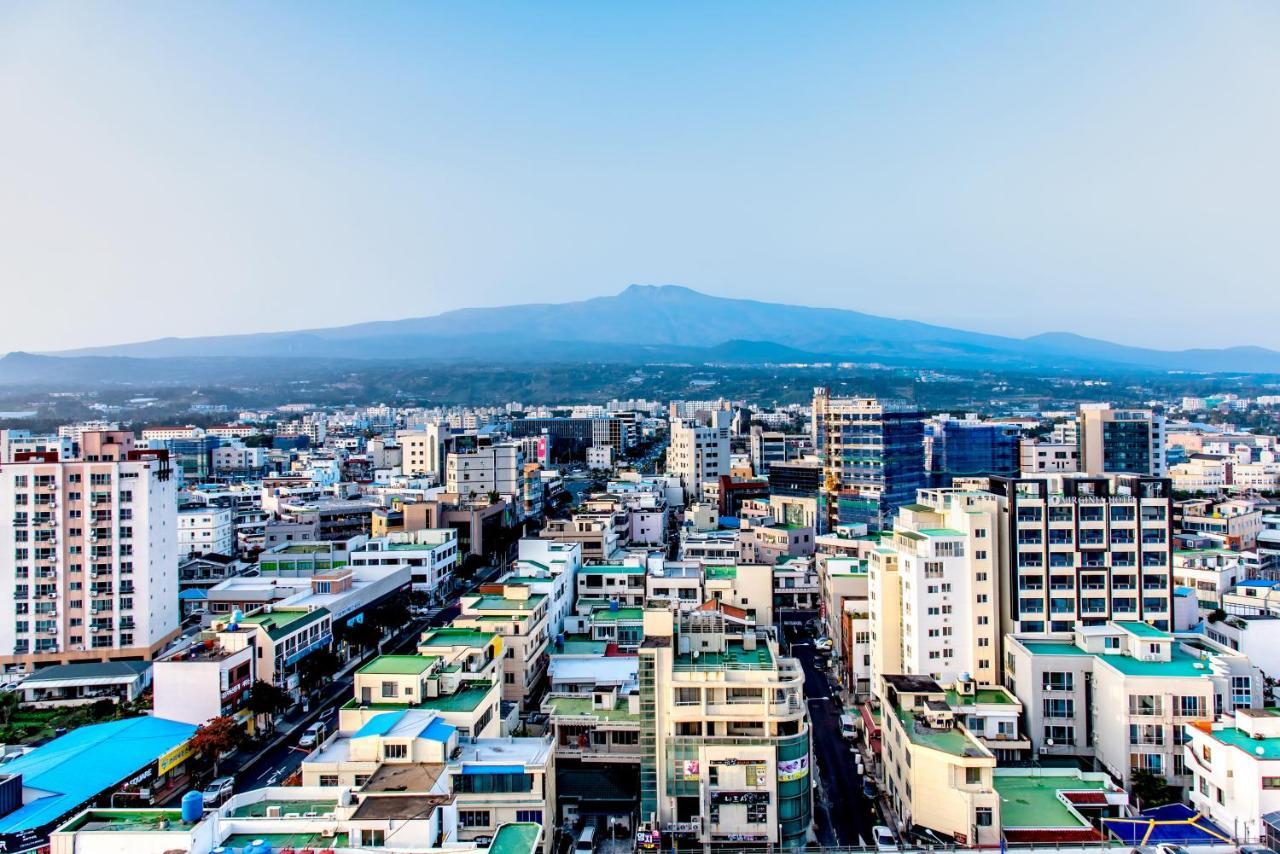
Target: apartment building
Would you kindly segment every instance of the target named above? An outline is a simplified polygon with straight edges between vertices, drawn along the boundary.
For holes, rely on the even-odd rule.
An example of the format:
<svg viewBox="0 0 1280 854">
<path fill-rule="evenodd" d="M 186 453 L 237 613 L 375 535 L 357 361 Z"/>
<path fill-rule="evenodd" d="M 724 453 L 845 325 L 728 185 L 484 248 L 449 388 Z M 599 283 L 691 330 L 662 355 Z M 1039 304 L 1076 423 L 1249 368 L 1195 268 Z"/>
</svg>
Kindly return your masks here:
<svg viewBox="0 0 1280 854">
<path fill-rule="evenodd" d="M 233 521 L 233 510 L 229 507 L 203 506 L 183 507 L 177 514 L 178 554 L 180 561 L 195 556 L 207 554 L 236 555 L 236 536 Z"/>
<path fill-rule="evenodd" d="M 819 590 L 825 635 L 831 642 L 831 656 L 840 686 L 856 698 L 864 700 L 870 693 L 872 620 L 869 605 L 869 579 L 866 559 L 823 555 L 817 559 Z"/>
<path fill-rule="evenodd" d="M 579 573 L 582 569 L 582 550 L 579 544 L 554 542 L 537 538 L 524 538 L 518 542 L 518 553 L 512 575 L 503 580 L 527 584 L 533 593 L 546 594 L 548 604 L 548 631 L 553 637 L 563 633 L 565 620 L 572 612 Z"/>
<path fill-rule="evenodd" d="M 667 449 L 666 472 L 679 478 L 686 504 L 703 497 L 703 484 L 730 475 L 730 412 L 716 409 L 711 415 L 711 423 L 707 427 L 693 421 L 679 420 L 673 421 L 670 428 L 670 441 Z"/>
<path fill-rule="evenodd" d="M 12 618 L 0 622 L 0 666 L 18 673 L 42 665 L 118 659 L 151 659 L 178 631 L 178 539 L 175 474 L 165 451 L 135 450 L 131 433 L 114 431 L 83 433 L 79 458 L 65 461 L 55 452 L 27 452 L 0 468 L 0 586 L 0 597 L 13 604 Z"/>
<path fill-rule="evenodd" d="M 880 538 L 882 546 L 896 551 L 897 609 L 873 608 L 873 643 L 899 644 L 901 649 L 890 656 L 901 674 L 926 675 L 946 685 L 966 676 L 987 687 L 999 683 L 999 648 L 1000 638 L 998 525 L 1000 500 L 990 493 L 941 489 L 920 491 L 917 503 L 905 505 L 898 511 L 892 535 Z"/>
<path fill-rule="evenodd" d="M 1172 575 L 1173 527 L 1170 483 L 1167 479 L 1125 475 L 1110 477 L 1058 475 L 1041 478 L 991 478 L 989 490 L 999 498 L 999 547 L 1002 590 L 1003 633 L 1068 633 L 1078 626 L 1101 625 L 1112 619 L 1145 621 L 1166 630 L 1172 627 L 1173 594 Z"/>
<path fill-rule="evenodd" d="M 1077 417 L 1080 470 L 1092 474 L 1133 474 L 1159 478 L 1167 477 L 1166 445 L 1167 441 L 1165 416 L 1160 409 L 1116 409 L 1107 404 L 1086 404 L 1081 406 Z"/>
<path fill-rule="evenodd" d="M 460 599 L 461 615 L 452 623 L 455 627 L 495 633 L 502 636 L 505 652 L 502 686 L 502 700 L 519 704 L 533 699 L 532 694 L 546 670 L 550 638 L 548 630 L 548 603 L 546 594 L 534 593 L 528 585 L 517 583 L 483 585 L 478 594 L 465 595 Z"/>
<path fill-rule="evenodd" d="M 445 468 L 445 485 L 447 491 L 461 495 L 485 495 L 492 492 L 505 496 L 518 496 L 523 493 L 524 473 L 524 460 L 520 446 L 516 442 L 475 446 L 466 452 L 452 453 L 448 455 Z"/>
<path fill-rule="evenodd" d="M 0 433 L 0 464 L 13 463 L 17 455 L 46 454 L 56 454 L 59 460 L 72 460 L 75 455 L 75 442 L 70 436 L 56 435 L 36 435 L 27 430 L 15 429 L 2 429 Z"/>
<path fill-rule="evenodd" d="M 445 470 L 446 440 L 452 434 L 448 425 L 428 424 L 422 431 L 398 431 L 396 437 L 402 452 L 402 469 L 405 476 L 434 478 L 437 483 L 443 482 Z"/>
<path fill-rule="evenodd" d="M 676 614 L 663 609 L 644 613 L 645 642 L 639 651 L 640 820 L 645 830 L 656 830 L 679 846 L 701 845 L 723 850 L 740 850 L 745 844 L 795 848 L 804 846 L 812 817 L 810 729 L 803 693 L 803 673 L 797 660 L 781 657 L 776 643 L 768 634 L 729 622 L 720 609 Z"/>
<path fill-rule="evenodd" d="M 1192 807 L 1222 827 L 1232 829 L 1239 839 L 1265 841 L 1266 837 L 1274 838 L 1280 805 L 1280 711 L 1274 708 L 1240 709 L 1232 718 L 1216 723 L 1196 722 L 1186 726 L 1183 750 L 1184 764 L 1191 774 L 1188 799 Z"/>
<path fill-rule="evenodd" d="M 1053 637 L 1011 637 L 1006 640 L 1005 684 L 1025 706 L 1028 736 L 1037 755 L 1092 757 L 1128 787 L 1134 770 L 1145 769 L 1165 777 L 1175 787 L 1187 787 L 1191 781 L 1182 750 L 1186 723 L 1211 721 L 1221 714 L 1260 705 L 1264 695 L 1261 675 L 1247 658 L 1197 635 L 1174 635 L 1140 622 L 1120 621 L 1099 627 L 1081 627 L 1072 634 Z"/>
<path fill-rule="evenodd" d="M 910 407 L 894 405 L 871 398 L 834 398 L 826 387 L 814 389 L 812 424 L 815 452 L 823 467 L 823 483 L 820 492 L 819 533 L 825 533 L 843 524 L 865 524 L 873 530 L 887 529 L 898 507 L 911 502 L 920 488 L 927 486 L 924 459 L 923 413 Z"/>
</svg>

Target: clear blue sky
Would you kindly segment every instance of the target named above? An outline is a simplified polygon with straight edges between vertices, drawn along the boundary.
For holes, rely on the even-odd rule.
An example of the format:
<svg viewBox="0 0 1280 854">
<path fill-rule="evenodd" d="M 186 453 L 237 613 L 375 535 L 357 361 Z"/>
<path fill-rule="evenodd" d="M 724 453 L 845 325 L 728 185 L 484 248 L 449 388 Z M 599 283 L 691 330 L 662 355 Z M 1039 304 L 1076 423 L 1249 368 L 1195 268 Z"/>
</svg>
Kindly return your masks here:
<svg viewBox="0 0 1280 854">
<path fill-rule="evenodd" d="M 0 350 L 51 349 L 157 337 L 295 328 L 422 315 L 462 306 L 569 300 L 618 291 L 630 283 L 680 283 L 709 293 L 849 308 L 1013 335 L 1063 330 L 1153 346 L 1280 345 L 1280 4 L 1270 2 L 746 3 L 53 3 L 14 1 L 0 9 Z"/>
</svg>

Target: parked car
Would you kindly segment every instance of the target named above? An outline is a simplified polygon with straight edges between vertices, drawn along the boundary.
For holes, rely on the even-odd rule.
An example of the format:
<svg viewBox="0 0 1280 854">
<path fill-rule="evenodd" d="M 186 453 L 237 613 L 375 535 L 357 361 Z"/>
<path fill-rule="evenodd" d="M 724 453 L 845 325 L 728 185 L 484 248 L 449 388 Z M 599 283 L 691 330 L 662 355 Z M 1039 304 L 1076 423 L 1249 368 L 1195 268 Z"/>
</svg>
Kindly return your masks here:
<svg viewBox="0 0 1280 854">
<path fill-rule="evenodd" d="M 898 841 L 895 835 L 888 827 L 881 825 L 873 826 L 872 835 L 874 843 L 878 851 L 894 851 L 898 850 Z"/>
<path fill-rule="evenodd" d="M 234 793 L 234 778 L 227 776 L 213 779 L 202 793 L 203 804 L 207 807 L 217 807 Z"/>
</svg>

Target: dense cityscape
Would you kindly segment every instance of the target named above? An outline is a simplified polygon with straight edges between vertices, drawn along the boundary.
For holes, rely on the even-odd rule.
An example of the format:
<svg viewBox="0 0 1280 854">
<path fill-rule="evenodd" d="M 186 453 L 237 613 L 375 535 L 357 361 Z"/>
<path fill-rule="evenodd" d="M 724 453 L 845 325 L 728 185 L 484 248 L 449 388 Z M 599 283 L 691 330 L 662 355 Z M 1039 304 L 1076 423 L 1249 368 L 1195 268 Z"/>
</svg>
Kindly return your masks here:
<svg viewBox="0 0 1280 854">
<path fill-rule="evenodd" d="M 1095 398 L 1057 409 L 988 401 L 982 412 L 933 412 L 899 399 L 839 395 L 820 385 L 803 404 L 725 398 L 456 406 L 328 406 L 299 400 L 241 412 L 211 403 L 188 404 L 189 423 L 153 423 L 147 409 L 173 410 L 161 397 L 137 398 L 110 417 L 0 431 L 0 595 L 15 611 L 0 627 L 3 711 L 0 825 L 4 850 L 169 852 L 374 850 L 613 851 L 1140 845 L 1250 845 L 1272 839 L 1280 793 L 1280 396 L 1224 393 L 1113 405 L 1104 382 L 1076 387 Z"/>
</svg>

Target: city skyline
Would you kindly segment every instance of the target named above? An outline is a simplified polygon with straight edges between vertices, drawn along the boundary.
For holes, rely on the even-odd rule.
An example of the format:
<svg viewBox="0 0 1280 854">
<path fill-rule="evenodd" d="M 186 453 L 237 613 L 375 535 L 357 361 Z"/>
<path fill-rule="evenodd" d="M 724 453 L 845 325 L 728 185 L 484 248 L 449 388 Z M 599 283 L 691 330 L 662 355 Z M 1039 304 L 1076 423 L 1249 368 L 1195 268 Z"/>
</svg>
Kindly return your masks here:
<svg viewBox="0 0 1280 854">
<path fill-rule="evenodd" d="M 764 6 L 649 7 L 642 11 L 571 5 L 552 9 L 302 6 L 97 9 L 72 5 L 12 6 L 1 12 L 0 115 L 11 130 L 0 143 L 0 237 L 8 292 L 73 303 L 78 311 L 6 311 L 0 326 L 8 350 L 50 351 L 179 335 L 229 334 L 422 316 L 462 307 L 568 301 L 617 291 L 630 282 L 684 285 L 706 293 L 822 305 L 1018 337 L 1059 330 L 1146 347 L 1275 345 L 1265 310 L 1216 328 L 1189 321 L 1197 292 L 1275 305 L 1270 284 L 1280 270 L 1266 215 L 1280 176 L 1270 152 L 1280 140 L 1280 122 L 1269 94 L 1280 81 L 1274 7 L 1246 3 L 1153 5 L 910 10 L 873 6 L 778 11 Z"/>
</svg>

